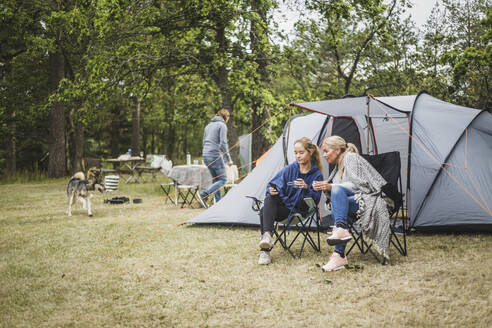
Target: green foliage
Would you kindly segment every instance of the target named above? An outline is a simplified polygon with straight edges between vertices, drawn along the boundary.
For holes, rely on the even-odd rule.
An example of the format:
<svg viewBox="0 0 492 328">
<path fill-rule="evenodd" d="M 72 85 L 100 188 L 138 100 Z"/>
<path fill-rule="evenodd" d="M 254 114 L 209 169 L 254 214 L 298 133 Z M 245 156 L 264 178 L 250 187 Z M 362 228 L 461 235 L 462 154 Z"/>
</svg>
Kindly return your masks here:
<svg viewBox="0 0 492 328">
<path fill-rule="evenodd" d="M 18 170 L 42 170 L 46 168 L 48 147 L 50 106 L 54 102 L 62 102 L 66 109 L 67 130 L 67 152 L 73 148 L 73 126 L 83 126 L 85 137 L 85 155 L 90 157 L 113 156 L 125 152 L 131 142 L 132 110 L 137 98 L 141 105 L 141 148 L 146 153 L 164 153 L 179 162 L 189 150 L 195 157 L 200 154 L 203 129 L 218 108 L 227 107 L 233 111 L 233 125 L 229 127 L 238 135 L 250 132 L 263 122 L 268 122 L 260 131 L 270 144 L 275 141 L 289 117 L 303 111 L 286 107 L 287 103 L 338 98 L 347 93 L 358 95 L 371 93 L 377 96 L 415 94 L 424 89 L 439 98 L 468 106 L 491 110 L 492 14 L 489 0 L 444 0 L 436 5 L 426 25 L 419 31 L 410 18 L 404 19 L 403 13 L 410 3 L 406 0 L 386 1 L 379 0 L 287 1 L 300 7 L 304 14 L 295 25 L 295 34 L 288 39 L 280 31 L 272 13 L 285 1 L 263 0 L 173 0 L 28 1 L 4 0 L 0 5 L 0 139 L 3 145 L 14 136 L 17 143 L 15 153 Z M 65 75 L 54 92 L 50 91 L 49 53 L 59 49 L 65 59 Z M 0 163 L 0 173 L 4 173 L 8 152 L 3 148 Z"/>
<path fill-rule="evenodd" d="M 473 15 L 473 21 L 467 20 L 468 30 L 469 33 L 466 38 L 468 42 L 464 43 L 460 40 L 454 43 L 454 48 L 444 53 L 441 58 L 442 63 L 450 66 L 452 73 L 452 97 L 459 102 L 471 107 L 492 109 L 492 87 L 490 83 L 492 76 L 491 68 L 492 64 L 492 47 L 491 43 L 492 27 L 492 9 L 489 7 L 486 12 L 482 12 L 478 15 Z M 460 6 L 460 4 L 448 3 L 449 6 L 456 5 L 455 10 L 470 10 L 475 11 L 480 4 L 478 2 L 475 7 Z M 486 28 L 486 34 L 478 33 L 482 28 Z M 470 11 L 468 18 L 472 16 Z"/>
</svg>

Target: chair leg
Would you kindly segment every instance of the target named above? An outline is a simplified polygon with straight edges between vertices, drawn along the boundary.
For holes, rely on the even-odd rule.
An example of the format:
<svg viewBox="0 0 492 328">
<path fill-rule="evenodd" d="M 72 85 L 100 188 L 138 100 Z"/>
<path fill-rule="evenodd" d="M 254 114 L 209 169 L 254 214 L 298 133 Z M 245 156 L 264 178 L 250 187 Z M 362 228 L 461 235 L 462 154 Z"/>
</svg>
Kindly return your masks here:
<svg viewBox="0 0 492 328">
<path fill-rule="evenodd" d="M 364 251 L 364 242 L 362 234 L 357 234 L 353 226 L 354 225 L 349 225 L 349 229 L 348 229 L 354 240 L 354 242 L 346 253 L 347 256 L 351 251 L 356 245 L 359 249 L 361 253 L 365 254 L 367 251 L 368 250 Z"/>
<path fill-rule="evenodd" d="M 161 184 L 160 186 L 163 191 L 165 195 L 164 203 L 168 203 L 167 202 L 171 197 L 171 186 L 174 184 Z M 171 201 L 173 201 L 172 198 Z"/>
<path fill-rule="evenodd" d="M 194 193 L 193 189 L 188 189 L 186 195 L 185 205 L 187 205 L 192 208 L 193 208 Z"/>
<path fill-rule="evenodd" d="M 194 209 L 195 208 L 193 204 L 194 204 L 195 201 L 198 202 L 198 198 L 197 193 L 198 195 L 199 189 L 197 188 L 195 189 L 191 189 L 190 192 L 190 201 L 189 203 L 190 207 Z M 199 208 L 202 206 L 200 205 L 199 204 L 197 208 Z"/>
<path fill-rule="evenodd" d="M 320 252 L 320 244 L 319 229 L 319 225 L 317 225 L 317 235 L 318 245 L 311 236 L 309 230 L 311 226 L 311 223 L 314 221 L 312 217 L 311 219 L 298 223 L 299 233 L 303 235 L 304 239 L 300 250 L 299 257 L 301 257 L 306 241 L 307 241 L 316 252 Z"/>
<path fill-rule="evenodd" d="M 177 203 L 180 204 L 182 209 L 186 203 L 186 197 L 185 199 L 186 194 L 185 192 L 178 189 L 177 198 Z M 181 202 L 180 200 L 181 198 Z"/>
<path fill-rule="evenodd" d="M 276 243 L 279 242 L 284 250 L 288 251 L 289 254 L 294 258 L 296 258 L 295 254 L 291 251 L 289 246 L 287 245 L 286 230 L 285 228 L 280 234 L 275 228 L 274 233 L 275 237 L 276 235 L 276 240 L 275 240 L 273 245 L 274 247 Z"/>
<path fill-rule="evenodd" d="M 186 191 L 184 199 L 182 206 L 182 208 L 187 205 L 189 205 L 189 201 L 188 199 L 190 194 L 190 190 L 188 189 L 186 189 Z"/>
<path fill-rule="evenodd" d="M 297 223 L 293 228 L 296 228 L 295 235 L 291 240 L 287 240 L 287 236 L 290 231 L 288 227 L 284 226 L 282 227 L 282 231 L 278 233 L 278 223 L 277 225 L 277 229 L 274 230 L 275 237 L 274 246 L 277 242 L 294 258 L 301 258 L 306 244 L 307 242 L 316 252 L 320 252 L 321 246 L 319 231 L 320 231 L 318 224 L 316 227 L 317 243 L 312 237 L 309 230 L 313 221 L 314 223 L 314 217 Z M 299 236 L 302 236 L 302 243 L 298 253 L 295 254 L 291 249 L 295 242 L 298 240 Z"/>
<path fill-rule="evenodd" d="M 393 245 L 398 251 L 402 256 L 407 256 L 406 239 L 406 235 L 404 232 L 403 239 L 403 246 L 401 243 L 397 235 L 392 231 L 391 232 L 390 241 Z M 395 241 L 396 239 L 396 243 Z"/>
<path fill-rule="evenodd" d="M 181 203 L 181 208 L 184 208 L 184 206 L 189 205 L 189 200 L 188 200 L 190 193 L 190 189 L 184 189 L 183 191 L 179 189 L 178 190 L 178 203 L 180 203 Z M 181 198 L 181 202 L 179 200 L 179 198 Z"/>
</svg>

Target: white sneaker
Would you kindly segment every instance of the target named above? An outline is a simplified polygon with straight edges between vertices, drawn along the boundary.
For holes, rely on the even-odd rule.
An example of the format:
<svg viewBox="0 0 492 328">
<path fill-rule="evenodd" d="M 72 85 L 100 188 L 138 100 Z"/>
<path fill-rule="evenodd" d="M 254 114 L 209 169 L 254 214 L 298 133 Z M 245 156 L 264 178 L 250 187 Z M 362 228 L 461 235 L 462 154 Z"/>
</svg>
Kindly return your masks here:
<svg viewBox="0 0 492 328">
<path fill-rule="evenodd" d="M 347 229 L 339 228 L 335 228 L 331 236 L 330 235 L 327 239 L 328 244 L 331 245 L 345 244 L 352 239 L 352 235 L 350 233 Z"/>
<path fill-rule="evenodd" d="M 271 232 L 264 232 L 259 243 L 259 248 L 262 249 L 271 249 L 273 246 L 273 239 L 270 233 Z"/>
<path fill-rule="evenodd" d="M 334 252 L 331 256 L 329 260 L 321 269 L 325 272 L 336 271 L 343 269 L 348 263 L 347 257 L 342 258 L 337 252 Z"/>
<path fill-rule="evenodd" d="M 267 265 L 271 263 L 272 259 L 269 251 L 260 251 L 258 263 L 260 265 Z"/>
</svg>

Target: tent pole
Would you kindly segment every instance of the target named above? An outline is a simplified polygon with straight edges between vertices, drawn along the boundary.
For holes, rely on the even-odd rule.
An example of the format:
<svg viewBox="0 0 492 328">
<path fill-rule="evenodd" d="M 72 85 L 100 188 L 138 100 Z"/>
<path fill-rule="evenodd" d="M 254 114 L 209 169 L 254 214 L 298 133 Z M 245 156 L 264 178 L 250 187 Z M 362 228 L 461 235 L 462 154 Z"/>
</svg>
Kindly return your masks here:
<svg viewBox="0 0 492 328">
<path fill-rule="evenodd" d="M 287 135 L 287 139 L 285 143 L 284 152 L 284 166 L 286 166 L 288 165 L 287 156 L 288 144 L 290 135 L 290 131 L 292 116 L 292 108 L 289 103 L 290 115 L 288 122 Z M 285 139 L 285 136 L 284 137 Z"/>
<path fill-rule="evenodd" d="M 367 114 L 366 119 L 367 123 L 366 138 L 366 154 L 369 154 L 369 149 L 370 133 L 369 128 L 370 130 L 370 123 L 369 125 L 370 115 L 370 109 L 369 102 L 370 104 L 370 99 L 367 95 L 366 101 L 367 109 Z"/>
</svg>

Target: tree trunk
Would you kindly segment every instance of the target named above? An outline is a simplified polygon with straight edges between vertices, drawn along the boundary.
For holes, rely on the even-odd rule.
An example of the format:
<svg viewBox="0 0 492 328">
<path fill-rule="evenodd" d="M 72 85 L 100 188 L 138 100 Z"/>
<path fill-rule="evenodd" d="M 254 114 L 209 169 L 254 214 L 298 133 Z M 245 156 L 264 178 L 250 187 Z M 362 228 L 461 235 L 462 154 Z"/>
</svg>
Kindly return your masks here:
<svg viewBox="0 0 492 328">
<path fill-rule="evenodd" d="M 176 109 L 176 82 L 171 82 L 168 86 L 168 92 L 170 96 L 170 100 L 167 107 L 166 115 L 166 119 L 169 125 L 164 141 L 165 147 L 166 145 L 165 152 L 167 158 L 171 160 L 175 163 L 176 161 L 175 155 L 175 151 L 177 146 L 176 127 L 175 117 Z"/>
<path fill-rule="evenodd" d="M 11 176 L 15 175 L 16 171 L 16 135 L 17 131 L 16 126 L 17 128 L 16 121 L 16 111 L 14 110 L 11 115 L 11 118 L 8 124 L 9 126 L 9 133 L 7 149 L 6 158 L 6 175 Z"/>
<path fill-rule="evenodd" d="M 140 102 L 138 98 L 135 98 L 135 105 L 133 106 L 132 117 L 132 156 L 139 156 L 140 154 L 140 112 L 141 106 Z"/>
<path fill-rule="evenodd" d="M 251 10 L 257 13 L 260 18 L 260 21 L 251 20 L 251 27 L 250 35 L 251 41 L 251 51 L 255 57 L 255 61 L 257 65 L 256 72 L 255 84 L 259 89 L 268 86 L 270 78 L 269 73 L 267 69 L 269 64 L 268 53 L 265 45 L 268 44 L 268 32 L 267 28 L 268 24 L 267 19 L 267 10 L 265 5 L 262 5 L 262 0 L 251 0 Z M 252 108 L 253 114 L 252 116 L 253 130 L 264 123 L 267 118 L 266 111 L 260 95 L 252 98 Z M 254 145 L 252 153 L 253 160 L 258 159 L 270 146 L 270 144 L 264 135 L 264 127 L 253 134 L 252 143 Z M 258 91 L 256 94 L 260 94 Z"/>
<path fill-rule="evenodd" d="M 90 168 L 84 166 L 86 165 L 82 165 L 84 158 L 84 129 L 82 123 L 75 121 L 74 128 L 74 156 L 73 171 L 76 172 L 81 171 L 85 171 Z"/>
<path fill-rule="evenodd" d="M 73 130 L 73 149 L 74 147 L 72 166 L 68 168 L 73 172 L 84 171 L 86 170 L 85 166 L 83 162 L 84 150 L 84 131 L 82 123 L 73 118 L 77 110 L 72 109 L 69 114 L 70 131 L 68 134 L 67 139 L 69 140 Z M 71 152 L 67 151 L 67 154 L 71 154 Z M 67 144 L 71 142 L 69 141 Z"/>
<path fill-rule="evenodd" d="M 158 152 L 155 147 L 156 147 L 156 142 L 155 144 L 156 138 L 155 132 L 152 132 L 151 137 L 150 154 L 155 154 L 157 151 L 157 154 L 162 154 Z"/>
<path fill-rule="evenodd" d="M 234 111 L 232 107 L 232 96 L 229 87 L 229 80 L 228 82 L 229 71 L 225 63 L 218 67 L 216 74 L 213 74 L 221 94 L 221 108 L 227 109 L 233 114 Z M 238 142 L 238 130 L 234 120 L 234 115 L 231 116 L 228 124 L 228 142 L 230 147 L 229 151 L 232 159 L 235 163 L 239 163 L 239 147 L 230 148 Z M 216 30 L 216 41 L 219 47 L 218 54 L 220 58 L 227 58 L 228 54 L 227 40 L 225 34 L 225 27 L 222 23 Z"/>
<path fill-rule="evenodd" d="M 117 104 L 112 108 L 111 113 L 111 118 L 112 116 L 111 122 L 110 141 L 111 157 L 115 158 L 119 156 L 120 150 L 120 130 L 121 122 L 120 124 L 121 109 L 120 105 Z"/>
<path fill-rule="evenodd" d="M 51 108 L 50 117 L 49 155 L 48 172 L 48 176 L 51 178 L 59 178 L 65 176 L 67 172 L 66 163 L 66 158 L 65 145 L 66 141 L 65 134 L 65 112 L 64 105 L 59 102 L 55 102 Z M 50 70 L 50 83 L 51 93 L 56 93 L 57 91 L 60 80 L 64 78 L 64 58 L 60 51 L 55 52 L 50 52 L 49 56 Z"/>
<path fill-rule="evenodd" d="M 142 144 L 141 151 L 144 153 L 144 157 L 145 155 L 150 153 L 147 146 L 148 142 L 149 135 L 147 134 L 145 129 L 142 129 Z M 143 122 L 142 123 L 141 121 L 142 125 L 144 125 Z"/>
<path fill-rule="evenodd" d="M 270 144 L 263 134 L 264 128 L 262 128 L 252 134 L 252 160 L 256 160 L 268 150 L 270 146 Z M 255 128 L 259 126 L 264 123 L 267 117 L 265 112 L 259 112 L 260 104 L 255 103 L 252 106 L 253 111 L 252 120 L 253 127 Z"/>
<path fill-rule="evenodd" d="M 166 153 L 168 157 L 168 159 L 170 159 L 174 161 L 176 160 L 175 156 L 176 140 L 176 129 L 174 125 L 176 123 L 171 123 L 171 126 L 168 131 L 167 136 Z"/>
</svg>

